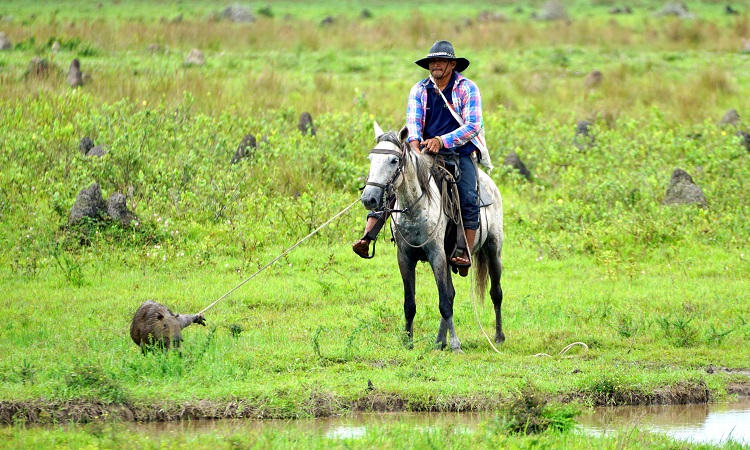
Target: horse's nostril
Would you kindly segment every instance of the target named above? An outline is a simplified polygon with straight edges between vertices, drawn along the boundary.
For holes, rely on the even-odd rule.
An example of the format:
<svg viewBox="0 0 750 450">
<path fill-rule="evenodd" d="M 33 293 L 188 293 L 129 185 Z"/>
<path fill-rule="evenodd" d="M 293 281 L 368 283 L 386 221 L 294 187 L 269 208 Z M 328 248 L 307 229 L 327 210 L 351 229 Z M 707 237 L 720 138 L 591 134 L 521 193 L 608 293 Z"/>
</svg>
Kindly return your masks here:
<svg viewBox="0 0 750 450">
<path fill-rule="evenodd" d="M 360 198 L 362 204 L 365 208 L 370 209 L 376 209 L 380 203 L 379 196 L 382 196 L 382 191 L 377 193 L 377 190 L 369 186 L 368 186 L 362 194 Z"/>
</svg>

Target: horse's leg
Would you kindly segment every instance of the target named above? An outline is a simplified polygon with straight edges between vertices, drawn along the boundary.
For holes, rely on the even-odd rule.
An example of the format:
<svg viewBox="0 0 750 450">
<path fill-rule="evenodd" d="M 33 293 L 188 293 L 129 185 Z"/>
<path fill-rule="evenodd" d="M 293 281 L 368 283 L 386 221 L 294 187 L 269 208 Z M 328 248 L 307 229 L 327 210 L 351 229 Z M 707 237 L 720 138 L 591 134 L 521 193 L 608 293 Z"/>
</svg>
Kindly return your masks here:
<svg viewBox="0 0 750 450">
<path fill-rule="evenodd" d="M 445 319 L 441 318 L 437 335 L 435 342 L 435 349 L 442 350 L 447 346 L 447 339 L 448 323 Z"/>
<path fill-rule="evenodd" d="M 501 255 L 502 243 L 498 243 L 496 239 L 489 239 L 485 249 L 487 257 L 487 263 L 490 279 L 490 296 L 493 303 L 496 319 L 496 327 L 495 342 L 501 345 L 505 340 L 505 336 L 502 327 L 502 315 L 501 310 L 503 295 L 501 285 L 501 276 L 502 270 Z"/>
<path fill-rule="evenodd" d="M 432 251 L 428 256 L 435 278 L 438 290 L 439 300 L 439 308 L 441 315 L 441 321 L 435 343 L 436 348 L 443 349 L 447 344 L 447 336 L 448 332 L 450 336 L 450 347 L 455 352 L 461 352 L 460 342 L 456 335 L 455 329 L 453 323 L 453 303 L 455 295 L 455 291 L 447 264 L 447 259 L 444 252 L 436 251 Z"/>
<path fill-rule="evenodd" d="M 435 348 L 441 350 L 445 348 L 447 344 L 447 335 L 450 335 L 450 345 L 452 350 L 456 353 L 463 353 L 460 347 L 460 342 L 456 334 L 452 317 L 448 319 L 441 318 L 441 320 L 437 338 L 435 342 Z"/>
<path fill-rule="evenodd" d="M 398 252 L 398 263 L 402 279 L 404 290 L 405 335 L 404 342 L 405 346 L 409 348 L 413 348 L 413 320 L 416 313 L 415 290 L 415 269 L 418 258 L 411 254 L 410 249 L 403 250 Z"/>
</svg>

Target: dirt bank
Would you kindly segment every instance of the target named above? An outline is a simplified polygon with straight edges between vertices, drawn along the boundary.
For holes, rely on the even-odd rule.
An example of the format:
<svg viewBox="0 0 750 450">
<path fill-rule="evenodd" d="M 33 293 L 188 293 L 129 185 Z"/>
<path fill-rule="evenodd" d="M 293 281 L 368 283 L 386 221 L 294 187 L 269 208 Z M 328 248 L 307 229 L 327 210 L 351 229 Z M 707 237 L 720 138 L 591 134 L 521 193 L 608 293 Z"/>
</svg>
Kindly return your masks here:
<svg viewBox="0 0 750 450">
<path fill-rule="evenodd" d="M 222 401 L 203 400 L 183 402 L 109 404 L 89 399 L 76 399 L 65 401 L 38 399 L 22 401 L 0 401 L 0 423 L 7 425 L 16 423 L 39 424 L 74 422 L 90 422 L 111 420 L 132 421 L 159 421 L 209 419 L 296 419 L 306 417 L 328 417 L 352 411 L 376 411 L 453 412 L 499 410 L 507 400 L 496 397 L 459 397 L 426 402 L 375 390 L 357 399 L 348 400 L 331 393 L 312 392 L 308 400 L 295 411 L 270 409 L 261 402 L 254 403 L 241 399 Z M 708 403 L 715 400 L 716 395 L 709 390 L 704 382 L 682 382 L 674 386 L 657 389 L 650 393 L 634 391 L 625 392 L 573 393 L 548 399 L 552 401 L 569 402 L 578 401 L 596 405 L 612 405 L 683 404 Z M 732 383 L 727 386 L 728 393 L 734 395 L 750 395 L 750 381 L 739 383 Z"/>
</svg>

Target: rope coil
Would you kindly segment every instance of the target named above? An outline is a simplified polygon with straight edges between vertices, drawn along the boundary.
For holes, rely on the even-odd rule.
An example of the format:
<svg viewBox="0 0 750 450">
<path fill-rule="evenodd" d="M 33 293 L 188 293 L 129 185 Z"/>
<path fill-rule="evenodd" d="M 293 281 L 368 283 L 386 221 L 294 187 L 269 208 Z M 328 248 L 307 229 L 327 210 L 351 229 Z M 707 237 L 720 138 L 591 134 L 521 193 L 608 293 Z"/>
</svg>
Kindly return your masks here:
<svg viewBox="0 0 750 450">
<path fill-rule="evenodd" d="M 559 354 L 556 356 L 560 357 L 564 355 L 572 348 L 578 345 L 582 346 L 585 350 L 585 351 L 589 351 L 589 347 L 584 343 L 579 341 L 580 342 L 575 342 L 570 344 L 563 348 Z M 552 357 L 552 356 L 546 353 L 538 353 L 532 356 L 536 357 Z M 572 357 L 573 356 L 568 356 L 568 358 Z"/>
<path fill-rule="evenodd" d="M 472 303 L 476 319 L 480 329 L 493 350 L 499 354 L 501 353 L 496 347 L 482 325 L 478 314 L 478 310 L 476 304 L 476 300 L 473 289 L 469 289 L 471 290 Z M 579 341 L 570 344 L 563 348 L 557 356 L 561 357 L 566 354 L 569 350 L 578 345 L 582 346 L 586 352 L 590 349 L 584 342 Z M 545 353 L 538 353 L 532 356 L 535 357 L 553 357 L 549 354 Z M 470 285 L 474 284 L 473 273 L 470 278 Z M 570 358 L 574 356 L 566 356 Z"/>
</svg>

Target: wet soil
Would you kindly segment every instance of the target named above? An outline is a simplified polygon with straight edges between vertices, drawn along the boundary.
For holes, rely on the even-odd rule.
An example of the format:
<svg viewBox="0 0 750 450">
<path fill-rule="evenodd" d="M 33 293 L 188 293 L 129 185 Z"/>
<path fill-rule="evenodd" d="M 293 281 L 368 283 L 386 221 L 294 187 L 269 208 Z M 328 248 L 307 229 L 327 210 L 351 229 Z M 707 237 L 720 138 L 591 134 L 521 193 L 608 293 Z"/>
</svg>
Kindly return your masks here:
<svg viewBox="0 0 750 450">
<path fill-rule="evenodd" d="M 432 403 L 374 390 L 354 400 L 341 398 L 331 393 L 313 392 L 298 411 L 288 411 L 270 410 L 262 404 L 240 399 L 225 401 L 200 400 L 183 402 L 141 403 L 112 404 L 90 399 L 76 399 L 64 401 L 37 399 L 22 401 L 0 401 L 0 424 L 12 424 L 16 423 L 37 424 L 74 422 L 81 423 L 110 420 L 149 422 L 208 419 L 289 419 L 330 417 L 352 412 L 470 412 L 499 410 L 508 400 L 497 397 L 457 397 Z M 557 397 L 549 397 L 550 401 L 569 402 L 578 401 L 599 406 L 700 404 L 705 404 L 715 401 L 715 396 L 703 381 L 680 383 L 676 385 L 657 389 L 652 392 L 628 391 L 602 392 L 595 393 L 587 392 L 572 393 Z M 727 394 L 745 396 L 750 395 L 750 380 L 743 382 L 733 382 L 727 386 Z M 713 369 L 717 371 L 730 371 L 726 369 Z"/>
</svg>

